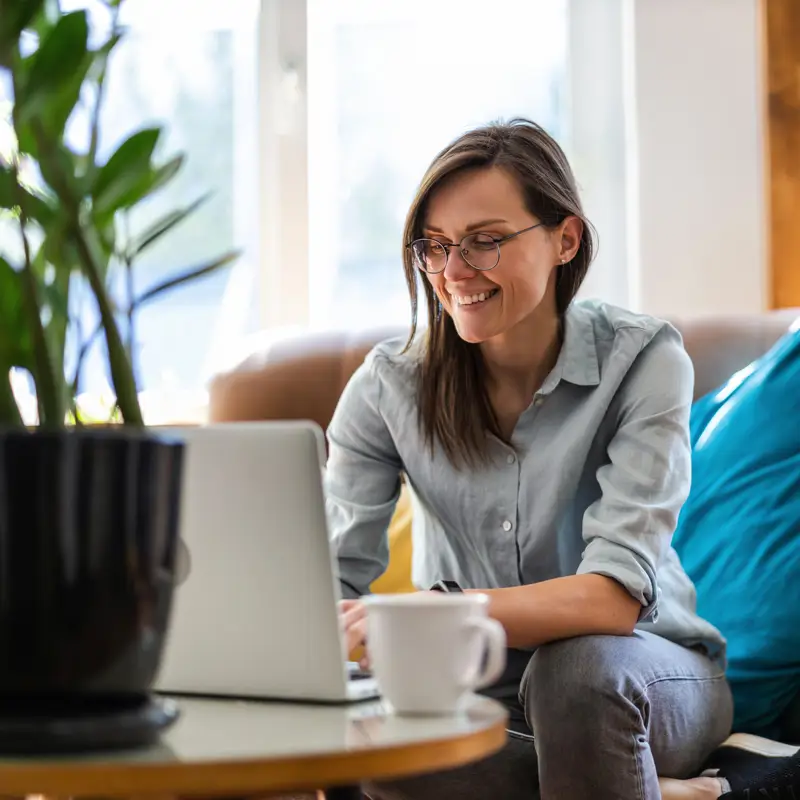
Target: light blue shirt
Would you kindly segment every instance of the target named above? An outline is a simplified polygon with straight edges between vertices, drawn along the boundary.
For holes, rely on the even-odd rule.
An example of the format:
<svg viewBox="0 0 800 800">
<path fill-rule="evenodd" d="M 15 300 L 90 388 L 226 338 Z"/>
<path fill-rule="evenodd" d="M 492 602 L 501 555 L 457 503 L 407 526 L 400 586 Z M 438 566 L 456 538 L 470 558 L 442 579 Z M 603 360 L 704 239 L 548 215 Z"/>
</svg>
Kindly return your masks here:
<svg viewBox="0 0 800 800">
<path fill-rule="evenodd" d="M 711 657 L 724 663 L 725 641 L 715 628 L 696 614 L 695 590 L 670 542 L 691 482 L 689 418 L 693 392 L 693 367 L 678 332 L 664 321 L 595 302 L 576 302 L 566 311 L 564 340 L 556 365 L 517 422 L 509 445 L 490 435 L 491 465 L 474 469 L 455 469 L 437 445 L 432 456 L 418 424 L 416 389 L 418 350 L 402 353 L 404 341 L 391 339 L 374 348 L 346 386 L 328 430 L 329 457 L 325 480 L 328 517 L 343 593 L 348 598 L 368 593 L 371 582 L 385 571 L 388 561 L 387 529 L 399 494 L 401 474 L 405 474 L 413 504 L 413 583 L 423 589 L 440 579 L 456 580 L 464 588 L 514 587 L 569 575 L 595 572 L 617 579 L 642 605 L 638 626 L 684 645 L 702 647 Z"/>
</svg>

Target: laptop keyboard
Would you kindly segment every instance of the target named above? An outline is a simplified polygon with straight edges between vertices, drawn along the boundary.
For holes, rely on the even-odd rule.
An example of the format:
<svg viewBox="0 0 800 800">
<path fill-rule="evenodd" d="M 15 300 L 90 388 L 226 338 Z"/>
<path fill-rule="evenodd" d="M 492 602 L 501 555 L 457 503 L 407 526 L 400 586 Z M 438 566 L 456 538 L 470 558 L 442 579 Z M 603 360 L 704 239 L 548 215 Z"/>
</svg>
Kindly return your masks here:
<svg viewBox="0 0 800 800">
<path fill-rule="evenodd" d="M 348 680 L 355 681 L 369 679 L 373 677 L 371 672 L 362 669 L 357 662 L 347 662 L 348 674 Z"/>
</svg>

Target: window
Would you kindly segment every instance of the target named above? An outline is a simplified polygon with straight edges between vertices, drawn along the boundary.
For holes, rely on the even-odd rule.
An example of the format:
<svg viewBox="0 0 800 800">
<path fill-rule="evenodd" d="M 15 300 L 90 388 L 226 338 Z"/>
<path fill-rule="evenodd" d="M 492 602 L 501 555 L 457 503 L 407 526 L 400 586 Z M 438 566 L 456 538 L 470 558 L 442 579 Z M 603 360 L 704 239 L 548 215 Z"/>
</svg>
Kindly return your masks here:
<svg viewBox="0 0 800 800">
<path fill-rule="evenodd" d="M 439 149 L 466 129 L 495 119 L 522 116 L 533 118 L 562 141 L 567 133 L 567 0 L 495 0 L 489 15 L 484 4 L 454 0 L 407 0 L 403 3 L 377 3 L 366 0 L 308 0 L 308 61 L 310 234 L 309 323 L 315 327 L 369 326 L 408 322 L 408 301 L 400 260 L 404 216 L 425 168 Z"/>
<path fill-rule="evenodd" d="M 401 263 L 402 227 L 406 210 L 424 170 L 441 147 L 469 127 L 500 118 L 528 115 L 549 130 L 564 146 L 576 172 L 588 215 L 602 234 L 602 246 L 582 292 L 622 304 L 628 302 L 627 175 L 628 150 L 625 107 L 624 0 L 497 0 L 487 15 L 485 4 L 460 0 L 409 0 L 404 3 L 376 3 L 369 0 L 262 0 L 262 109 L 262 198 L 266 200 L 262 220 L 262 328 L 304 326 L 319 328 L 408 324 L 409 314 Z"/>
</svg>

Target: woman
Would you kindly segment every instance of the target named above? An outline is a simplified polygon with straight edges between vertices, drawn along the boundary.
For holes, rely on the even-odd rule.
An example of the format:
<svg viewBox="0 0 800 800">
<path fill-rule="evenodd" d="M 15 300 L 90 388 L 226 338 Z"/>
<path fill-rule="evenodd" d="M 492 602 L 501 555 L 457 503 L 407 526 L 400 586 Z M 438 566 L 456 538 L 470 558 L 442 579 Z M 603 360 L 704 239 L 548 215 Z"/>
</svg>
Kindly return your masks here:
<svg viewBox="0 0 800 800">
<path fill-rule="evenodd" d="M 421 588 L 445 580 L 451 590 L 482 590 L 491 596 L 490 613 L 505 626 L 510 649 L 507 675 L 491 692 L 510 707 L 513 734 L 502 753 L 471 768 L 369 789 L 377 797 L 529 798 L 536 796 L 561 799 L 660 798 L 659 776 L 689 779 L 730 730 L 733 703 L 724 676 L 724 642 L 718 631 L 695 614 L 693 588 L 669 543 L 690 483 L 689 415 L 694 373 L 677 332 L 665 322 L 602 304 L 572 303 L 592 260 L 594 243 L 566 157 L 552 138 L 530 121 L 517 120 L 469 131 L 442 151 L 428 169 L 406 219 L 404 260 L 415 325 L 420 274 L 430 323 L 425 336 L 379 344 L 349 382 L 331 423 L 326 489 L 343 593 L 344 622 L 351 648 L 364 643 L 364 609 L 357 599 L 387 567 L 386 531 L 404 473 L 415 499 L 414 581 Z M 712 777 L 661 785 L 666 797 L 718 797 L 722 785 Z"/>
</svg>

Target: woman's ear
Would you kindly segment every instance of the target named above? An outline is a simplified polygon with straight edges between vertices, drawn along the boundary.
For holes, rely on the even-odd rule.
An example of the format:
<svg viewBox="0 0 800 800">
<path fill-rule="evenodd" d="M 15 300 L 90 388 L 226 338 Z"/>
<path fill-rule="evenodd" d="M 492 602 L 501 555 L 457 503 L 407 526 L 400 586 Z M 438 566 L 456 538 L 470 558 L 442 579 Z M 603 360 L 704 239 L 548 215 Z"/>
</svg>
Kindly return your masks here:
<svg viewBox="0 0 800 800">
<path fill-rule="evenodd" d="M 560 224 L 560 247 L 559 258 L 562 263 L 568 263 L 575 257 L 580 247 L 583 230 L 583 221 L 579 218 L 575 216 L 569 216 Z"/>
</svg>

